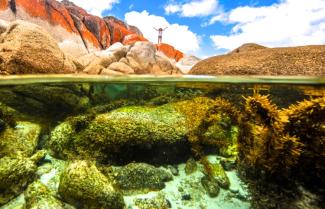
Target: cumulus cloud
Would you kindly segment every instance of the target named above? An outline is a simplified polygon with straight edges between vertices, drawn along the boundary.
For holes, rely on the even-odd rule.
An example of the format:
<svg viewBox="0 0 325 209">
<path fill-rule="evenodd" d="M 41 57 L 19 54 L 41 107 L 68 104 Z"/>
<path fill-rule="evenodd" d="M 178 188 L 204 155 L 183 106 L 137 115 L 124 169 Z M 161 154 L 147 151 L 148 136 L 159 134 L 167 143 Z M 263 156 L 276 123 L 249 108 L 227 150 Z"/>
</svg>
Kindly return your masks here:
<svg viewBox="0 0 325 209">
<path fill-rule="evenodd" d="M 186 53 L 193 52 L 199 50 L 199 36 L 189 30 L 189 27 L 185 25 L 173 24 L 169 23 L 165 18 L 160 16 L 152 15 L 145 11 L 139 12 L 133 11 L 125 14 L 125 20 L 128 24 L 136 26 L 141 30 L 145 37 L 154 43 L 157 43 L 158 35 L 154 28 L 163 28 L 168 27 L 163 34 L 163 42 L 172 45 L 176 48 Z"/>
<path fill-rule="evenodd" d="M 191 0 L 190 2 L 184 3 L 183 4 L 173 1 L 168 4 L 164 7 L 166 14 L 170 14 L 177 13 L 185 17 L 207 16 L 208 16 L 214 13 L 215 13 L 218 7 L 218 1 L 216 0 Z"/>
<path fill-rule="evenodd" d="M 245 43 L 253 42 L 271 47 L 304 45 L 315 44 L 325 44 L 325 0 L 310 0 L 307 2 L 304 0 L 281 0 L 281 2 L 270 6 L 258 7 L 247 7 L 249 6 L 235 8 L 228 13 L 226 20 L 221 20 L 228 24 L 234 24 L 230 35 L 213 35 L 210 37 L 217 48 L 226 49 L 231 50 Z"/>
<path fill-rule="evenodd" d="M 86 0 L 69 0 L 73 2 L 78 6 L 81 7 L 91 14 L 99 16 L 102 16 L 102 12 L 106 10 L 111 10 L 113 4 L 119 3 L 119 0 L 90 0 L 92 1 Z"/>
</svg>

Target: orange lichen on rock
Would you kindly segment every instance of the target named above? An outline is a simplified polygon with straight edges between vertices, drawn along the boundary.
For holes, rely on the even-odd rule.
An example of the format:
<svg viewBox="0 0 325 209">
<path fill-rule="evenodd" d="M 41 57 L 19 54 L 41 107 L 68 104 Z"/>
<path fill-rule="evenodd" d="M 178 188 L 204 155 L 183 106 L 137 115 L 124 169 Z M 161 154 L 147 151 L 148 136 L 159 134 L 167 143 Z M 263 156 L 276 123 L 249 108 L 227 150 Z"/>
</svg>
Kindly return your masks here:
<svg viewBox="0 0 325 209">
<path fill-rule="evenodd" d="M 64 6 L 65 6 L 72 16 L 76 16 L 75 17 L 74 19 L 78 19 L 79 23 L 80 21 L 84 24 L 88 31 L 92 33 L 93 35 L 97 40 L 98 41 L 90 40 L 95 45 L 99 44 L 98 47 L 102 48 L 100 49 L 105 49 L 109 47 L 110 45 L 110 31 L 104 20 L 102 18 L 92 15 L 88 14 L 85 10 L 80 7 L 77 6 L 71 2 L 67 1 L 63 1 Z"/>
<path fill-rule="evenodd" d="M 172 59 L 176 59 L 174 60 L 178 61 L 184 57 L 184 54 L 180 51 L 176 49 L 172 46 L 168 44 L 162 43 L 161 44 L 157 44 L 156 46 L 157 50 L 162 52 L 168 57 Z"/>
<path fill-rule="evenodd" d="M 48 22 L 54 25 L 59 25 L 67 30 L 67 31 L 72 32 L 77 32 L 76 27 L 75 29 L 74 23 L 66 8 L 61 4 L 58 2 L 53 0 L 49 1 L 39 0 L 16 0 L 16 7 L 20 7 L 27 13 L 31 16 L 34 17 L 39 18 Z"/>
<path fill-rule="evenodd" d="M 123 41 L 123 45 L 130 45 L 138 41 L 148 41 L 147 39 L 142 36 L 140 36 L 136 34 L 130 34 L 126 36 L 125 36 Z"/>
<path fill-rule="evenodd" d="M 134 32 L 129 30 L 127 25 L 122 21 L 114 17 L 110 16 L 106 17 L 104 17 L 104 20 L 108 26 L 110 30 L 111 34 L 111 44 L 113 44 L 117 42 L 123 42 L 124 37 L 130 34 L 134 33 Z"/>
<path fill-rule="evenodd" d="M 8 0 L 0 0 L 0 11 L 2 11 L 8 9 L 9 4 Z"/>
</svg>

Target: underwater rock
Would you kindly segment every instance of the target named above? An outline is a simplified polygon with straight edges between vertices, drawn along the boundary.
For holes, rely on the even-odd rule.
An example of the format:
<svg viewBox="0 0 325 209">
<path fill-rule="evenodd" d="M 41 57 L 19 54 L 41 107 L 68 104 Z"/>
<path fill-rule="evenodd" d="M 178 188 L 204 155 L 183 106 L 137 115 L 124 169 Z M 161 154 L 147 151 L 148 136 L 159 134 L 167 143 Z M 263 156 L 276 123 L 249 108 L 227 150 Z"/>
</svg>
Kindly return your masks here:
<svg viewBox="0 0 325 209">
<path fill-rule="evenodd" d="M 172 208 L 172 206 L 169 200 L 165 198 L 165 196 L 164 195 L 159 193 L 156 197 L 152 198 L 138 198 L 134 200 L 134 203 L 137 208 L 142 209 L 151 209 L 155 208 L 163 209 L 167 209 Z"/>
<path fill-rule="evenodd" d="M 224 189 L 229 189 L 230 183 L 229 179 L 227 175 L 222 166 L 218 163 L 205 163 L 205 172 L 210 178 L 214 178 L 220 187 Z"/>
<path fill-rule="evenodd" d="M 45 151 L 39 151 L 30 158 L 22 157 L 24 156 L 9 157 L 7 156 L 0 158 L 0 206 L 5 204 L 18 195 L 26 188 L 28 184 L 34 180 L 36 174 L 37 168 L 37 164 L 45 155 Z"/>
<path fill-rule="evenodd" d="M 203 187 L 209 195 L 211 197 L 217 197 L 219 193 L 220 189 L 218 185 L 218 182 L 215 178 L 211 177 L 207 176 L 209 175 L 204 175 L 201 179 L 201 183 Z"/>
<path fill-rule="evenodd" d="M 187 160 L 185 167 L 185 172 L 188 176 L 189 175 L 193 173 L 197 170 L 197 165 L 196 161 L 192 158 L 188 159 L 190 160 Z"/>
<path fill-rule="evenodd" d="M 3 156 L 9 156 L 13 157 L 17 155 L 18 152 L 22 155 L 26 157 L 30 157 L 35 151 L 38 144 L 41 128 L 38 124 L 36 124 L 28 122 L 17 122 L 15 127 L 9 127 L 5 129 L 1 134 L 0 132 L 0 157 Z"/>
<path fill-rule="evenodd" d="M 124 203 L 123 196 L 118 192 L 114 189 L 113 185 L 97 168 L 94 163 L 86 161 L 75 161 L 70 163 L 68 167 L 64 171 L 61 175 L 59 187 L 58 191 L 61 196 L 66 202 L 71 204 L 78 208 L 101 208 L 120 209 L 124 207 Z"/>
<path fill-rule="evenodd" d="M 63 203 L 55 197 L 47 187 L 39 181 L 34 182 L 28 186 L 27 190 L 24 192 L 25 196 L 25 200 L 26 202 L 24 208 L 29 209 L 37 209 L 41 208 L 52 209 L 63 209 L 65 208 Z"/>
<path fill-rule="evenodd" d="M 186 133 L 184 116 L 179 113 L 170 107 L 160 107 L 156 108 L 144 107 L 136 107 L 125 107 L 114 110 L 109 113 L 99 115 L 93 120 L 89 124 L 86 128 L 76 133 L 76 132 L 69 121 L 64 122 L 54 129 L 51 135 L 50 146 L 57 154 L 61 156 L 78 155 L 86 157 L 100 157 L 107 153 L 104 149 L 114 152 L 120 151 L 124 146 L 138 146 L 149 147 L 156 143 L 165 144 L 172 144 L 182 140 Z M 77 154 L 70 153 L 75 150 Z"/>
<path fill-rule="evenodd" d="M 167 104 L 155 107 L 151 106 L 129 106 L 116 109 L 108 113 L 98 114 L 94 118 L 82 119 L 87 121 L 87 125 L 76 130 L 73 124 L 74 118 L 68 119 L 59 125 L 52 131 L 49 146 L 56 156 L 63 158 L 73 159 L 77 158 L 90 159 L 97 159 L 101 160 L 116 156 L 119 153 L 125 153 L 125 151 L 131 149 L 150 150 L 154 146 L 170 146 L 181 143 L 183 147 L 192 144 L 199 146 L 208 145 L 212 147 L 227 146 L 231 143 L 233 139 L 218 139 L 202 137 L 211 124 L 222 122 L 222 116 L 232 114 L 232 118 L 237 116 L 228 110 L 223 111 L 223 106 L 228 108 L 223 100 L 217 100 L 201 97 L 196 99 L 172 103 Z M 229 127 L 230 131 L 234 121 L 231 120 Z M 176 146 L 175 147 L 182 148 L 182 146 Z M 206 117 L 207 115 L 212 117 Z"/>
<path fill-rule="evenodd" d="M 24 74 L 47 73 L 73 73 L 77 72 L 77 68 L 73 61 L 65 54 L 61 51 L 56 41 L 45 30 L 38 26 L 24 21 L 16 21 L 10 25 L 5 33 L 1 34 L 0 41 L 1 41 L 0 48 L 0 74 Z"/>
<path fill-rule="evenodd" d="M 19 114 L 17 111 L 5 105 L 0 102 L 0 133 L 6 129 L 8 127 L 15 127 L 17 125 L 16 118 Z"/>
<path fill-rule="evenodd" d="M 89 93 L 84 90 L 82 85 L 72 85 L 68 87 L 64 86 L 38 85 L 30 85 L 28 86 L 18 86 L 11 89 L 0 89 L 0 94 L 4 95 L 4 97 L 0 97 L 0 101 L 10 106 L 15 107 L 19 111 L 23 113 L 28 114 L 32 113 L 34 117 L 46 116 L 50 116 L 58 118 L 68 113 L 75 113 L 84 110 L 88 108 L 90 104 L 90 100 L 87 94 Z"/>
<path fill-rule="evenodd" d="M 236 168 L 236 158 L 232 157 L 233 158 L 228 158 L 222 159 L 221 158 L 220 163 L 224 169 L 224 170 L 229 171 L 230 171 Z"/>
<path fill-rule="evenodd" d="M 113 168 L 112 176 L 113 176 L 115 184 L 118 188 L 128 193 L 146 193 L 152 191 L 162 190 L 165 186 L 165 182 L 169 181 L 173 179 L 171 173 L 164 169 L 160 168 L 144 163 L 131 163 L 125 166 L 117 168 Z"/>
</svg>

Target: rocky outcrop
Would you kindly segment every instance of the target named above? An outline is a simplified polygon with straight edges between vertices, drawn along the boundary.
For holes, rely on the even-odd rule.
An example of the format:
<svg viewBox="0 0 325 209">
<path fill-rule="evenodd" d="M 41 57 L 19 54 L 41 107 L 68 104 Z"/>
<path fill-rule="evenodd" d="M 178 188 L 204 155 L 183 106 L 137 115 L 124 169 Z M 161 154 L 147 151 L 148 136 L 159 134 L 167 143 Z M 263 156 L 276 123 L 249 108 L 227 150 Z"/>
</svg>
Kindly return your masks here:
<svg viewBox="0 0 325 209">
<path fill-rule="evenodd" d="M 64 0 L 60 2 L 53 0 L 17 0 L 13 1 L 9 0 L 0 0 L 0 18 L 7 21 L 12 21 L 19 19 L 31 22 L 39 25 L 52 34 L 53 36 L 59 43 L 60 48 L 71 55 L 78 57 L 88 54 L 90 52 L 106 49 L 115 43 L 119 42 L 125 45 L 131 45 L 138 41 L 148 41 L 137 27 L 129 25 L 122 21 L 114 17 L 110 16 L 102 18 L 89 14 L 82 8 L 67 0 Z M 157 44 L 157 49 L 162 52 L 168 57 L 177 61 L 178 61 L 183 57 L 183 53 L 177 50 L 173 47 L 167 44 Z"/>
<path fill-rule="evenodd" d="M 156 46 L 157 50 L 163 53 L 168 57 L 175 60 L 176 61 L 178 61 L 184 57 L 184 54 L 180 51 L 176 49 L 172 46 L 168 44 L 162 43 L 161 44 L 157 44 Z"/>
<path fill-rule="evenodd" d="M 0 37 L 0 74 L 36 74 L 45 73 L 49 74 L 54 73 L 74 73 L 78 70 L 75 62 L 69 57 L 61 51 L 56 41 L 44 30 L 39 26 L 23 21 L 17 21 L 12 23 L 4 33 Z"/>
<path fill-rule="evenodd" d="M 184 57 L 179 60 L 176 64 L 176 65 L 182 72 L 186 74 L 190 71 L 192 67 L 200 61 L 201 61 L 201 59 L 192 55 L 185 55 Z"/>
<path fill-rule="evenodd" d="M 250 52 L 262 49 L 267 49 L 267 47 L 257 44 L 253 43 L 246 43 L 230 52 L 229 54 L 243 53 Z"/>
<path fill-rule="evenodd" d="M 56 40 L 60 43 L 60 47 L 66 52 L 78 57 L 93 51 L 96 51 L 108 48 L 112 44 L 118 42 L 123 43 L 125 37 L 132 34 L 124 43 L 131 44 L 139 40 L 146 40 L 143 36 L 139 29 L 134 26 L 130 26 L 119 20 L 113 17 L 102 18 L 89 14 L 83 9 L 68 0 L 64 0 L 60 2 L 53 0 L 0 0 L 0 19 L 12 22 L 17 19 L 28 21 L 39 25 L 51 33 Z"/>
<path fill-rule="evenodd" d="M 166 75 L 181 74 L 181 72 L 166 56 L 162 56 L 156 49 L 152 43 L 144 41 L 145 42 L 137 42 L 131 46 L 124 46 L 120 45 L 119 47 L 106 50 L 101 53 L 93 54 L 92 58 L 89 56 L 84 59 L 94 60 L 85 68 L 84 72 L 88 74 L 118 75 L 129 74 L 151 74 Z M 88 61 L 81 61 L 85 63 Z"/>
<path fill-rule="evenodd" d="M 313 46 L 288 47 L 284 48 L 267 48 L 257 45 L 248 44 L 250 45 L 245 45 L 230 53 L 230 54 L 212 57 L 202 61 L 195 65 L 189 73 L 192 74 L 221 75 L 298 75 L 321 76 L 325 76 L 325 45 Z"/>
</svg>

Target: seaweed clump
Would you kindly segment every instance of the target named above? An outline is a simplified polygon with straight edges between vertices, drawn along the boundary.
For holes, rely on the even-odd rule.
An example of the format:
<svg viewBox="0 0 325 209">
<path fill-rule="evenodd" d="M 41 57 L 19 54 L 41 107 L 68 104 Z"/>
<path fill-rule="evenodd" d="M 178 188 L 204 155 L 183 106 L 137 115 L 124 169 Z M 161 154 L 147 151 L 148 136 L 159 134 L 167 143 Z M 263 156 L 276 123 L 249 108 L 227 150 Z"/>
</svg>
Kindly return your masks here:
<svg viewBox="0 0 325 209">
<path fill-rule="evenodd" d="M 280 110 L 270 102 L 269 97 L 256 94 L 254 96 L 246 98 L 245 111 L 246 112 L 242 119 L 241 135 L 239 139 L 240 162 L 245 165 L 257 170 L 262 170 L 269 174 L 277 176 L 289 177 L 294 172 L 295 176 L 300 176 L 295 172 L 299 171 L 305 177 L 309 175 L 324 182 L 322 175 L 325 170 L 324 162 L 325 158 L 325 120 L 323 116 L 325 115 L 325 97 L 320 97 L 315 99 L 305 100 L 291 106 L 286 109 Z"/>
<path fill-rule="evenodd" d="M 301 176 L 303 180 L 315 185 L 315 179 L 321 180 L 323 186 L 325 183 L 324 175 L 325 171 L 325 116 L 325 97 L 320 97 L 314 99 L 306 100 L 290 106 L 288 109 L 283 110 L 283 113 L 287 115 L 288 119 L 284 127 L 284 131 L 288 133 L 292 136 L 296 136 L 304 146 L 295 170 L 298 171 L 299 176 Z M 316 185 L 320 186 L 317 182 Z M 308 176 L 306 172 L 306 171 L 308 171 Z"/>
</svg>

